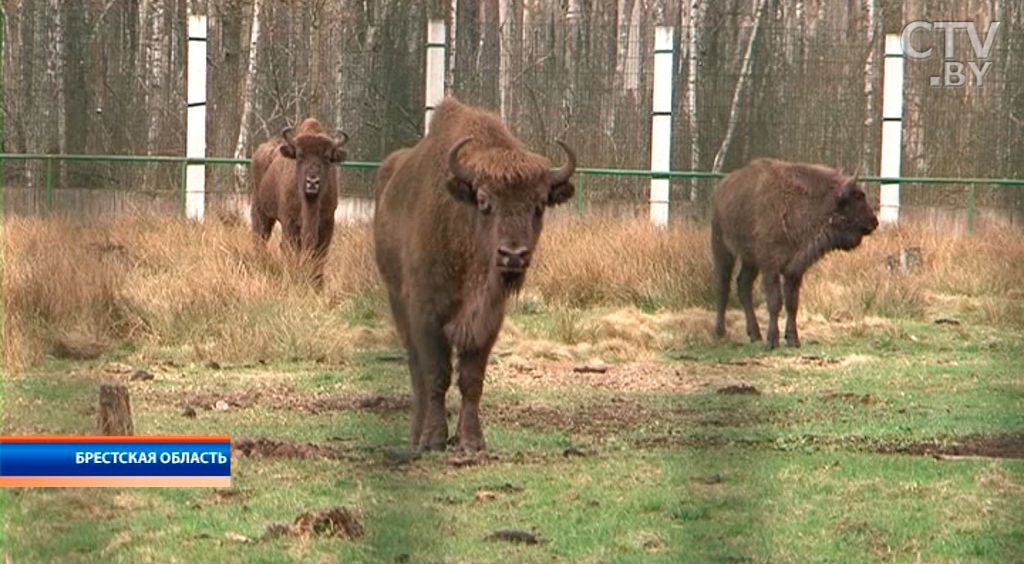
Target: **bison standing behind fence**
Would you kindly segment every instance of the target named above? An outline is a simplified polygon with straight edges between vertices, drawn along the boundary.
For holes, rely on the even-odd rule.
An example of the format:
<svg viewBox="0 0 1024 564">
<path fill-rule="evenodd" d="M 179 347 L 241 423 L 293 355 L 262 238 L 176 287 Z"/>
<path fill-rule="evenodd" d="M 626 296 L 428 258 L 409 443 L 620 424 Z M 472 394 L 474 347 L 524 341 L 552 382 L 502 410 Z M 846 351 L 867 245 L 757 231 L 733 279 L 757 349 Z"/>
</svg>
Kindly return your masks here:
<svg viewBox="0 0 1024 564">
<path fill-rule="evenodd" d="M 720 337 L 725 335 L 724 317 L 734 263 L 738 257 L 741 265 L 737 280 L 737 295 L 745 311 L 747 332 L 752 342 L 762 339 L 752 302 L 752 284 L 760 272 L 769 315 L 766 345 L 771 349 L 779 345 L 778 316 L 784 300 L 787 313 L 785 336 L 787 345 L 796 347 L 800 345 L 796 324 L 800 285 L 805 271 L 828 252 L 835 249 L 852 250 L 879 225 L 876 217 L 856 179 L 822 166 L 768 159 L 757 159 L 723 179 L 713 191 L 711 245 L 714 259 L 717 306 L 716 333 Z"/>
<path fill-rule="evenodd" d="M 283 246 L 301 257 L 313 260 L 313 282 L 318 289 L 322 288 L 324 263 L 333 234 L 336 210 L 338 203 L 338 180 L 334 164 L 345 160 L 347 153 L 342 147 L 349 137 L 343 132 L 340 139 L 330 137 L 320 122 L 313 118 L 308 118 L 299 125 L 293 136 L 291 127 L 285 127 L 280 137 L 268 139 L 257 148 L 251 159 L 251 173 L 253 184 L 251 207 L 252 231 L 265 242 L 271 235 L 275 222 L 281 222 Z"/>
<path fill-rule="evenodd" d="M 374 231 L 376 261 L 385 284 L 397 331 L 407 352 L 413 396 L 411 438 L 413 445 L 427 449 L 444 449 L 448 438 L 445 397 L 451 382 L 453 348 L 458 360 L 458 384 L 462 399 L 456 434 L 458 448 L 473 451 L 485 448 L 479 417 L 479 406 L 487 360 L 503 321 L 506 297 L 522 285 L 541 232 L 545 207 L 561 204 L 575 193 L 570 178 L 575 170 L 575 154 L 564 144 L 568 163 L 552 170 L 547 159 L 528 151 L 507 129 L 497 116 L 448 98 L 435 109 L 428 135 L 411 148 L 398 150 L 386 158 L 376 177 Z"/>
</svg>

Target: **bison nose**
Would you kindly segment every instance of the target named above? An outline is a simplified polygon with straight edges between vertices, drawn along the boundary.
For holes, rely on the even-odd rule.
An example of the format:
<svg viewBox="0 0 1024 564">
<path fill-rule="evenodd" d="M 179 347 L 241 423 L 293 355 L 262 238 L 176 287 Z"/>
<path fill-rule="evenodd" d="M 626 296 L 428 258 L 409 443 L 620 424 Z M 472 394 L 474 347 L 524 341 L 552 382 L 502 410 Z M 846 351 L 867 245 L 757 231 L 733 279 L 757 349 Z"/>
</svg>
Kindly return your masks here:
<svg viewBox="0 0 1024 564">
<path fill-rule="evenodd" d="M 498 249 L 499 266 L 504 268 L 517 269 L 526 268 L 529 264 L 529 258 L 530 252 L 528 248 L 524 247 L 519 247 L 511 248 L 502 246 Z"/>
<path fill-rule="evenodd" d="M 305 192 L 311 194 L 315 194 L 319 192 L 320 181 L 319 177 L 307 177 L 305 184 Z"/>
</svg>

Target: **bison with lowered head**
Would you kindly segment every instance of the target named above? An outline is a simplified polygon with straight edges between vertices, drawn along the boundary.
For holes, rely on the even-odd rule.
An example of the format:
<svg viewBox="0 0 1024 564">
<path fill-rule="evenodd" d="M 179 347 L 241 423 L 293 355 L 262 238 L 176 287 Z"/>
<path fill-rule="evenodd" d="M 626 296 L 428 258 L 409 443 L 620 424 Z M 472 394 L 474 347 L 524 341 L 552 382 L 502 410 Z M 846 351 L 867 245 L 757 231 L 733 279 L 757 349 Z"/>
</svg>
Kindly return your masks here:
<svg viewBox="0 0 1024 564">
<path fill-rule="evenodd" d="M 576 155 L 563 143 L 567 164 L 557 168 L 514 138 L 496 115 L 447 98 L 434 110 L 428 135 L 414 146 L 391 153 L 382 164 L 376 177 L 374 230 L 375 258 L 386 288 L 396 328 L 407 353 L 413 399 L 411 431 L 412 445 L 425 449 L 443 449 L 449 440 L 444 399 L 451 382 L 453 353 L 457 360 L 457 381 L 462 400 L 456 433 L 458 448 L 471 451 L 482 450 L 485 444 L 478 413 L 487 362 L 503 321 L 506 298 L 522 286 L 541 233 L 546 208 L 565 202 L 575 193 L 570 178 L 575 171 Z"/>
<path fill-rule="evenodd" d="M 761 339 L 752 299 L 752 284 L 760 272 L 769 315 L 766 345 L 770 349 L 779 346 L 778 315 L 784 302 L 787 314 L 785 337 L 788 346 L 800 346 L 796 323 L 800 286 L 806 270 L 828 252 L 835 249 L 849 251 L 859 246 L 863 237 L 872 233 L 879 226 L 875 214 L 855 179 L 823 166 L 770 159 L 758 159 L 724 178 L 714 189 L 711 244 L 714 261 L 717 310 L 716 334 L 720 337 L 725 335 L 725 313 L 733 267 L 737 257 L 740 263 L 736 292 L 746 314 L 747 333 L 753 343 Z"/>
<path fill-rule="evenodd" d="M 338 140 L 330 136 L 320 122 L 313 118 L 307 118 L 296 129 L 285 127 L 280 137 L 268 139 L 257 148 L 251 159 L 251 174 L 253 182 L 253 192 L 251 202 L 251 220 L 253 232 L 265 242 L 271 235 L 275 222 L 281 222 L 283 246 L 305 258 L 312 258 L 314 267 L 313 280 L 316 287 L 322 289 L 324 261 L 333 235 L 335 211 L 338 203 L 337 173 L 333 163 L 342 162 L 348 156 L 342 147 L 349 138 L 344 132 Z"/>
</svg>

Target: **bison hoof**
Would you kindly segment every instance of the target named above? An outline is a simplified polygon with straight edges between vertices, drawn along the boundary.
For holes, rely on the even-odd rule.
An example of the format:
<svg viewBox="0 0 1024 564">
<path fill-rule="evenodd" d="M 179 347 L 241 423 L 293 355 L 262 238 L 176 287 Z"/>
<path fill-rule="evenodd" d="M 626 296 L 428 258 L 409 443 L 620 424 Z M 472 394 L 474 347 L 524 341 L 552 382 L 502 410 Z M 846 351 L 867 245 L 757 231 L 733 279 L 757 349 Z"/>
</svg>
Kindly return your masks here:
<svg viewBox="0 0 1024 564">
<path fill-rule="evenodd" d="M 457 449 L 464 452 L 473 453 L 485 450 L 485 444 L 482 437 L 468 437 L 464 439 L 460 437 L 457 443 Z"/>
<path fill-rule="evenodd" d="M 795 337 L 787 336 L 786 341 L 787 346 L 795 348 L 799 348 L 801 345 L 799 338 Z"/>
<path fill-rule="evenodd" d="M 432 433 L 424 432 L 421 436 L 418 445 L 420 449 L 425 451 L 434 450 L 442 451 L 446 449 L 448 445 L 447 429 L 441 429 Z"/>
<path fill-rule="evenodd" d="M 423 451 L 442 451 L 446 450 L 447 446 L 447 441 L 432 441 L 425 439 L 421 439 L 419 445 L 419 449 Z"/>
</svg>

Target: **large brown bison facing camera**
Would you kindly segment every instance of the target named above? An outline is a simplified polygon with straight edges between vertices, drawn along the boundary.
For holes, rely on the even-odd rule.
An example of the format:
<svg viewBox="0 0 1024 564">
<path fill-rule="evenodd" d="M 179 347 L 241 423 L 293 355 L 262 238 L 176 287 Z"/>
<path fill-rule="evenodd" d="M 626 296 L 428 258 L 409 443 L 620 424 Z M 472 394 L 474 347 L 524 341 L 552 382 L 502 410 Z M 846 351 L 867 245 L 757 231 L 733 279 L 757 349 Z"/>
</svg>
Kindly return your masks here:
<svg viewBox="0 0 1024 564">
<path fill-rule="evenodd" d="M 863 237 L 872 233 L 878 226 L 877 218 L 857 180 L 825 166 L 758 158 L 745 167 L 730 174 L 716 186 L 712 200 L 713 209 L 711 243 L 714 262 L 717 312 L 715 332 L 721 338 L 725 333 L 725 314 L 734 262 L 739 259 L 740 267 L 737 279 L 737 294 L 745 312 L 747 333 L 753 343 L 762 339 L 752 301 L 752 284 L 760 272 L 769 316 L 766 344 L 769 349 L 779 346 L 778 315 L 784 302 L 787 314 L 785 337 L 787 346 L 800 347 L 796 321 L 800 287 L 805 271 L 828 252 L 837 249 L 847 251 L 857 248 Z"/>
<path fill-rule="evenodd" d="M 313 118 L 307 118 L 294 130 L 290 127 L 284 128 L 280 137 L 270 138 L 257 148 L 251 159 L 251 171 L 253 190 L 250 212 L 253 232 L 265 243 L 271 235 L 275 222 L 281 222 L 283 247 L 301 258 L 312 260 L 314 286 L 319 290 L 323 285 L 323 269 L 334 228 L 334 216 L 338 201 L 338 184 L 335 164 L 345 160 L 348 154 L 342 147 L 348 140 L 348 135 L 342 132 L 339 139 L 331 137 L 321 123 Z"/>
<path fill-rule="evenodd" d="M 449 441 L 444 400 L 451 381 L 453 351 L 458 363 L 458 385 L 462 400 L 456 432 L 457 448 L 473 451 L 485 448 L 479 416 L 479 406 L 488 358 L 503 322 L 506 298 L 522 286 L 542 229 L 545 208 L 566 202 L 575 193 L 570 178 L 575 170 L 575 154 L 564 144 L 568 163 L 555 169 L 547 159 L 527 150 L 507 129 L 497 116 L 449 98 L 438 105 L 431 120 L 429 134 L 412 147 L 392 152 L 382 164 L 376 177 L 374 235 L 376 261 L 386 288 L 396 328 L 407 353 L 412 393 L 411 443 L 422 449 L 443 449 Z"/>
</svg>

